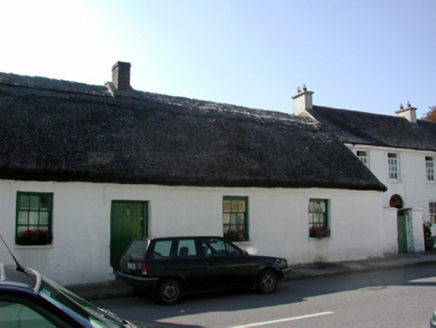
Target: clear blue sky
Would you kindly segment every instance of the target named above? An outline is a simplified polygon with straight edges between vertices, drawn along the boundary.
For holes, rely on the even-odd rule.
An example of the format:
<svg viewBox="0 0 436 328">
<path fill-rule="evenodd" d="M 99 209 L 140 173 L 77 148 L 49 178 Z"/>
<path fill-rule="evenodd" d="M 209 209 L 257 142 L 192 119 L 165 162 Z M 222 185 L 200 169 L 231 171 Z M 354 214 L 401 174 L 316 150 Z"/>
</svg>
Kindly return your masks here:
<svg viewBox="0 0 436 328">
<path fill-rule="evenodd" d="M 79 0 L 75 1 L 57 0 L 2 1 L 0 25 L 1 34 L 0 71 L 25 75 L 32 75 L 102 85 L 111 79 L 111 67 L 117 61 L 127 61 L 132 64 L 131 85 L 139 90 L 292 113 L 292 99 L 297 87 L 306 84 L 309 90 L 314 91 L 314 104 L 332 107 L 394 115 L 400 104 L 410 101 L 413 107 L 417 107 L 419 118 L 428 110 L 428 106 L 436 105 L 436 0 L 150 0 Z"/>
</svg>

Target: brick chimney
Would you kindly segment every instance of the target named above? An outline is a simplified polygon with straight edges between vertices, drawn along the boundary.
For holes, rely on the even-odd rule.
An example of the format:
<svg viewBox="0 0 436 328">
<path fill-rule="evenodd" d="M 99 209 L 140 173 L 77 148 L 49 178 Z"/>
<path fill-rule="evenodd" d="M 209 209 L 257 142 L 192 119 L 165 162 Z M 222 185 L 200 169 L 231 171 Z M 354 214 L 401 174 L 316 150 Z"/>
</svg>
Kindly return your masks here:
<svg viewBox="0 0 436 328">
<path fill-rule="evenodd" d="M 397 116 L 406 118 L 408 120 L 412 123 L 416 123 L 417 122 L 416 117 L 416 112 L 417 108 L 411 106 L 410 102 L 408 102 L 406 107 L 403 107 L 403 105 L 400 105 L 400 109 L 394 113 L 398 114 L 397 115 Z"/>
<path fill-rule="evenodd" d="M 112 70 L 112 82 L 114 86 L 117 90 L 126 91 L 128 91 L 132 89 L 130 85 L 130 70 L 131 64 L 127 62 L 121 62 L 119 61 L 113 65 Z"/>
<path fill-rule="evenodd" d="M 304 84 L 302 90 L 298 87 L 297 92 L 298 93 L 293 96 L 292 95 L 293 103 L 293 107 L 294 115 L 303 116 L 311 116 L 307 111 L 307 110 L 311 110 L 313 107 L 312 96 L 314 92 L 310 91 L 309 92 Z"/>
</svg>

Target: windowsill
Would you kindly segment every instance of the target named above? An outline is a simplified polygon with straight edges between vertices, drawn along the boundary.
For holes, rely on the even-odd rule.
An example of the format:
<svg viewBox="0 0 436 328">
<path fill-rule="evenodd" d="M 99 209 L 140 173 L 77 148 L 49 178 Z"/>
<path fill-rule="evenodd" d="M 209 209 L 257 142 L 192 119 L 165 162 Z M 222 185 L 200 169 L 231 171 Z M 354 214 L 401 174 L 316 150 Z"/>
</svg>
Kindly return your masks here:
<svg viewBox="0 0 436 328">
<path fill-rule="evenodd" d="M 308 240 L 315 241 L 330 240 L 333 238 L 331 237 L 326 237 L 320 238 L 312 237 L 308 237 Z"/>
<path fill-rule="evenodd" d="M 52 249 L 53 247 L 53 245 L 14 245 L 15 247 L 13 248 L 18 249 Z"/>
<path fill-rule="evenodd" d="M 236 245 L 251 245 L 251 241 L 230 241 Z"/>
</svg>

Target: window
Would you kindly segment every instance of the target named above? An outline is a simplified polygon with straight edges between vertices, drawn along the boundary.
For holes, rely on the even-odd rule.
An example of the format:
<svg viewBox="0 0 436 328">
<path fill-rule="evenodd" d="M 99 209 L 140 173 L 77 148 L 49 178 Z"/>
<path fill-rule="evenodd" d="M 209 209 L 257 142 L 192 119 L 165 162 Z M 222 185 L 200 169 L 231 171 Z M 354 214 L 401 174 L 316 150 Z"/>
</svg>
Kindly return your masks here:
<svg viewBox="0 0 436 328">
<path fill-rule="evenodd" d="M 171 257 L 171 254 L 172 240 L 159 240 L 161 241 L 156 241 L 154 249 L 153 256 L 154 259 L 169 258 Z"/>
<path fill-rule="evenodd" d="M 398 155 L 395 153 L 388 153 L 388 175 L 389 179 L 394 180 L 399 180 L 399 166 Z"/>
<path fill-rule="evenodd" d="M 39 193 L 17 192 L 16 221 L 16 245 L 44 245 L 51 244 L 52 238 L 52 210 L 53 194 L 47 193 Z"/>
<path fill-rule="evenodd" d="M 223 233 L 225 238 L 231 241 L 249 241 L 248 228 L 247 205 L 248 201 L 248 197 L 227 197 L 227 196 L 223 198 Z"/>
<path fill-rule="evenodd" d="M 389 207 L 393 207 L 398 209 L 403 208 L 403 200 L 401 196 L 397 194 L 391 196 L 389 203 Z"/>
<path fill-rule="evenodd" d="M 207 258 L 216 258 L 220 257 L 235 258 L 239 257 L 242 253 L 241 250 L 230 244 L 230 243 L 217 238 L 202 238 L 203 256 Z"/>
<path fill-rule="evenodd" d="M 429 214 L 430 220 L 432 223 L 436 223 L 436 202 L 429 202 Z"/>
<path fill-rule="evenodd" d="M 178 247 L 178 256 L 181 258 L 196 258 L 197 256 L 195 241 L 194 239 L 181 239 L 183 240 L 179 240 Z"/>
<path fill-rule="evenodd" d="M 329 208 L 329 201 L 324 199 L 310 199 L 309 204 L 309 238 L 321 238 L 330 237 L 329 216 L 328 218 Z"/>
<path fill-rule="evenodd" d="M 426 156 L 425 159 L 426 167 L 426 171 L 427 181 L 435 181 L 434 166 L 433 157 L 430 157 Z"/>
<path fill-rule="evenodd" d="M 357 151 L 356 154 L 358 158 L 365 166 L 369 167 L 368 154 L 366 151 Z"/>
<path fill-rule="evenodd" d="M 181 239 L 177 238 L 175 239 L 161 240 L 157 240 L 154 247 L 153 252 L 153 259 L 158 260 L 164 260 L 180 258 L 189 259 L 193 259 L 197 258 L 196 244 L 194 239 Z"/>
<path fill-rule="evenodd" d="M 32 309 L 22 304 L 16 302 L 8 301 L 0 301 L 0 327 L 33 327 L 56 328 L 56 326 L 47 319 Z"/>
</svg>

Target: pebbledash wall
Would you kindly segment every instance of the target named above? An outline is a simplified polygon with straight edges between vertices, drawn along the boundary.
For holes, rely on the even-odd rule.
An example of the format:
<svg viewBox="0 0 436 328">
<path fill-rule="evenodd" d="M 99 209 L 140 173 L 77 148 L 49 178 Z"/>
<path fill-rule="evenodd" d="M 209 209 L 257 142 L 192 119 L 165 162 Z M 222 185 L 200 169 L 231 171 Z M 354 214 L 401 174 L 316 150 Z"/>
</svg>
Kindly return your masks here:
<svg viewBox="0 0 436 328">
<path fill-rule="evenodd" d="M 149 202 L 149 236 L 190 235 L 222 235 L 222 206 L 223 196 L 244 196 L 249 198 L 249 219 L 250 241 L 238 243 L 240 247 L 253 254 L 271 255 L 284 257 L 292 264 L 319 261 L 338 261 L 381 256 L 386 253 L 398 252 L 397 241 L 396 211 L 383 208 L 383 197 L 382 192 L 327 189 L 237 188 L 171 187 L 151 185 L 128 185 L 68 182 L 29 182 L 10 180 L 0 180 L 0 207 L 2 211 L 0 219 L 1 232 L 12 251 L 23 266 L 35 269 L 65 285 L 106 281 L 114 279 L 113 269 L 110 265 L 110 213 L 112 200 L 137 200 Z M 53 243 L 49 246 L 17 246 L 14 242 L 17 191 L 42 192 L 53 192 Z M 319 240 L 308 238 L 308 203 L 311 198 L 330 199 L 331 238 Z M 4 246 L 0 248 L 1 262 L 13 262 Z"/>
</svg>

